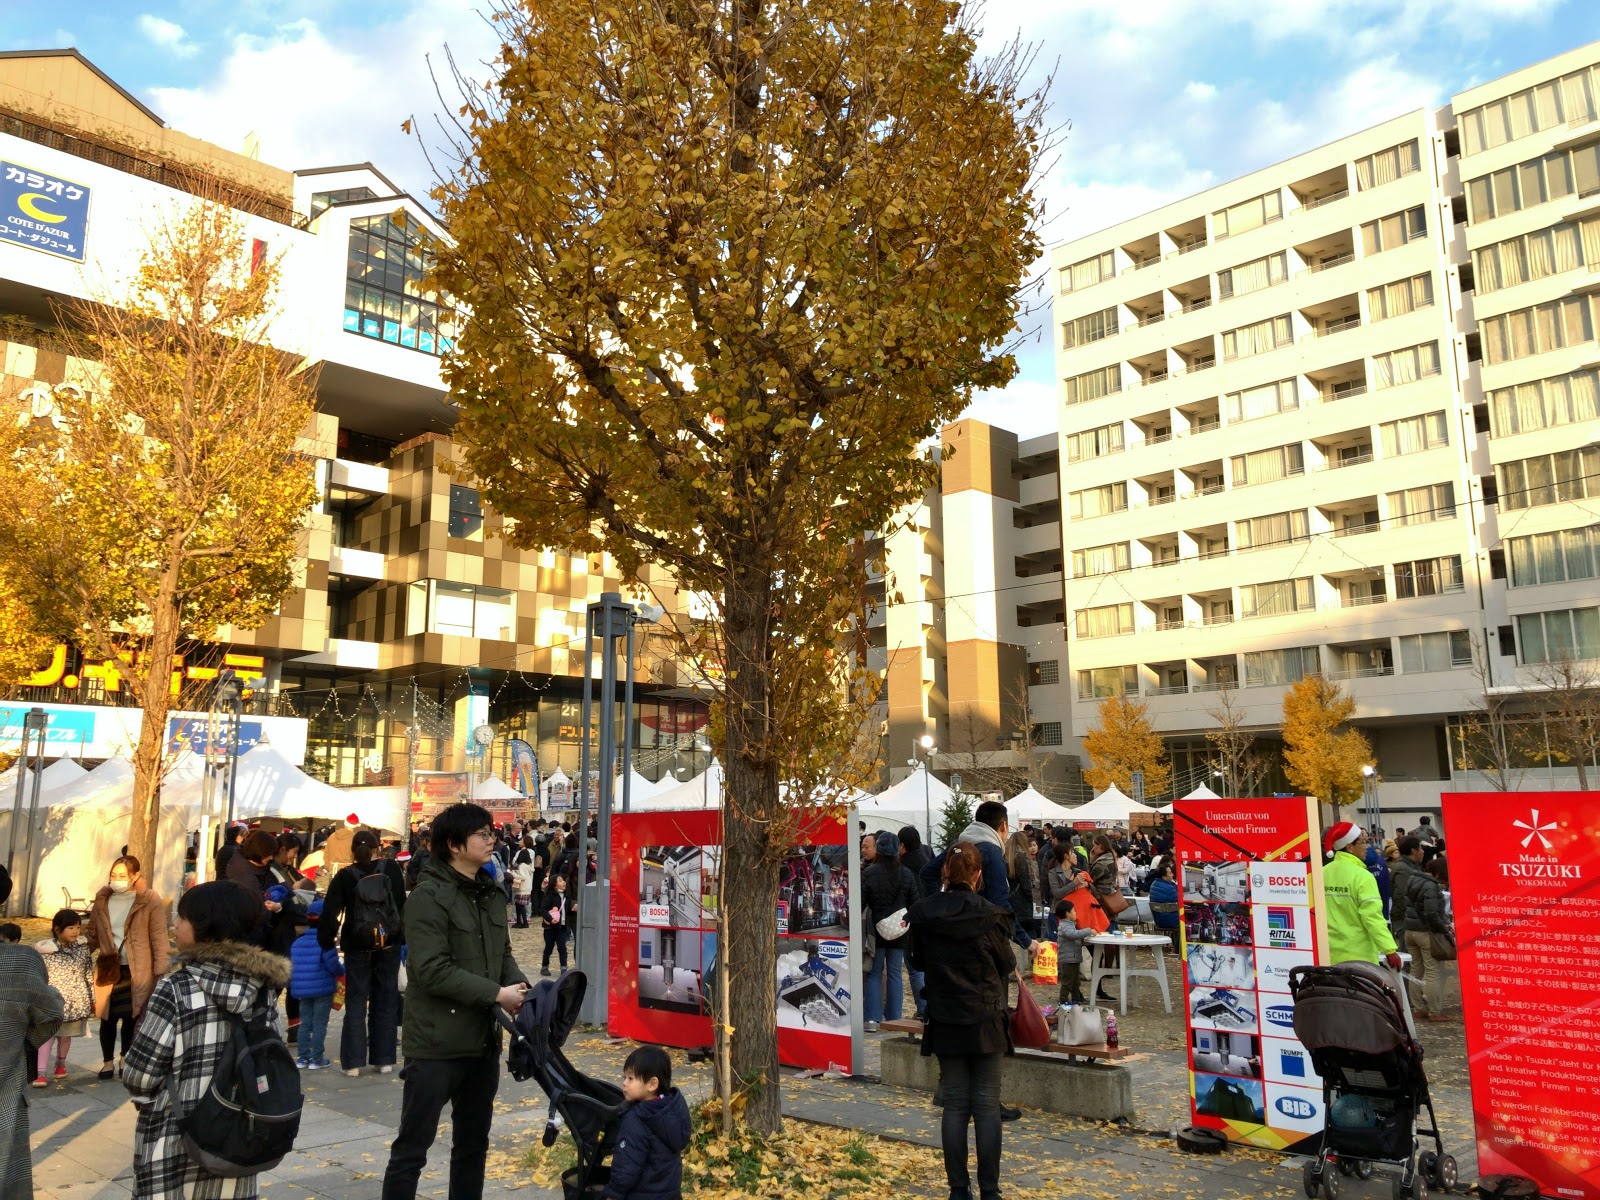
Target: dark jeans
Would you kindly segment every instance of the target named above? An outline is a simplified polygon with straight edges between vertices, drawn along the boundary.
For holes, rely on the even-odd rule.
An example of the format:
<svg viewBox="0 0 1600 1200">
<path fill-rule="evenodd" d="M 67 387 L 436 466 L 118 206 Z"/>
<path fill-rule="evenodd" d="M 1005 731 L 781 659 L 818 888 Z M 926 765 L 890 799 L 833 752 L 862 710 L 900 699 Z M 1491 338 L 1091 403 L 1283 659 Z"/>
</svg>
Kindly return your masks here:
<svg viewBox="0 0 1600 1200">
<path fill-rule="evenodd" d="M 117 1027 L 121 1027 L 120 1052 L 125 1057 L 133 1039 L 136 1021 L 130 1014 L 119 1017 L 110 1017 L 100 1022 L 99 1035 L 103 1061 L 112 1061 L 113 1051 L 117 1044 Z"/>
<path fill-rule="evenodd" d="M 971 1189 L 968 1161 L 967 1127 L 970 1120 L 975 1126 L 979 1193 L 985 1197 L 998 1194 L 1002 1137 L 1000 1111 L 1001 1055 L 940 1055 L 940 1091 L 944 1107 L 941 1125 L 941 1140 L 948 1187 L 953 1191 Z"/>
<path fill-rule="evenodd" d="M 375 1066 L 393 1066 L 397 1056 L 399 1003 L 398 977 L 401 950 L 397 945 L 373 952 L 349 952 L 345 954 L 346 984 L 344 1015 L 340 1044 L 341 1067 L 346 1070 L 362 1068 L 370 1063 Z"/>
<path fill-rule="evenodd" d="M 499 1074 L 498 1054 L 490 1053 L 478 1058 L 446 1060 L 408 1059 L 400 1075 L 404 1083 L 400 1121 L 385 1174 L 381 1193 L 383 1200 L 414 1200 L 421 1171 L 426 1164 L 428 1151 L 436 1138 L 439 1119 L 447 1101 L 451 1106 L 452 1142 L 447 1200 L 481 1200 L 484 1186 L 485 1162 Z"/>
<path fill-rule="evenodd" d="M 552 950 L 558 951 L 560 967 L 564 971 L 567 966 L 567 946 L 570 930 L 568 926 L 544 926 L 544 946 L 542 967 L 545 971 L 549 969 Z"/>
</svg>

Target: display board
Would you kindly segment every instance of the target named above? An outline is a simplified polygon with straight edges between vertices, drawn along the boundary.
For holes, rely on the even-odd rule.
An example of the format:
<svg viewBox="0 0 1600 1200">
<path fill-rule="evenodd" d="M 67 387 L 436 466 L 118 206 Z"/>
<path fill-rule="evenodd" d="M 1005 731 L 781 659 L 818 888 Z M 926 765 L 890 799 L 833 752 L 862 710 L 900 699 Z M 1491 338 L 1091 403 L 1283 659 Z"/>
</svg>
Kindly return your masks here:
<svg viewBox="0 0 1600 1200">
<path fill-rule="evenodd" d="M 1584 1200 L 1600 1199 L 1600 792 L 1522 793 L 1446 793 L 1442 799 L 1480 1174 L 1518 1174 L 1536 1180 L 1543 1195 Z"/>
<path fill-rule="evenodd" d="M 718 908 L 724 901 L 721 877 L 720 813 L 716 810 L 621 812 L 613 815 L 610 933 L 609 1033 L 684 1048 L 707 1046 L 713 1042 L 710 1003 L 715 977 Z M 851 932 L 851 882 L 859 870 L 845 819 L 820 815 L 781 864 L 776 972 L 779 1059 L 786 1065 L 853 1071 L 859 1057 L 861 967 Z"/>
<path fill-rule="evenodd" d="M 1314 901 L 1320 890 L 1319 836 L 1314 802 L 1301 798 L 1177 800 L 1174 805 L 1174 830 L 1183 916 L 1183 971 L 1192 1119 L 1195 1125 L 1218 1130 L 1232 1141 L 1292 1152 L 1310 1151 L 1325 1122 L 1322 1086 L 1306 1049 L 1294 1036 L 1289 973 L 1294 966 L 1317 963 L 1317 947 L 1325 943 Z"/>
<path fill-rule="evenodd" d="M 471 778 L 468 772 L 417 771 L 412 773 L 410 784 L 410 809 L 413 821 L 430 821 L 445 808 L 454 804 L 471 802 Z"/>
</svg>

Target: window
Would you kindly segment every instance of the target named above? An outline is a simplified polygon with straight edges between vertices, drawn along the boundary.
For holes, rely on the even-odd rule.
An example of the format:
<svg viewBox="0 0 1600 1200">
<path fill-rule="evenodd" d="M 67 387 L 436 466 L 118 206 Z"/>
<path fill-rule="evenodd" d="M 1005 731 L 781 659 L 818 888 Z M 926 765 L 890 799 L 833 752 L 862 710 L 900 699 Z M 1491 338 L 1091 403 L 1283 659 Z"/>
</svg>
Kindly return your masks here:
<svg viewBox="0 0 1600 1200">
<path fill-rule="evenodd" d="M 1424 597 L 1460 591 L 1464 588 L 1460 556 L 1448 556 L 1436 558 L 1394 564 L 1395 594 L 1398 599 Z"/>
<path fill-rule="evenodd" d="M 1315 608 L 1313 581 L 1310 577 L 1304 577 L 1240 587 L 1240 602 L 1243 618 L 1264 617 L 1311 610 Z"/>
<path fill-rule="evenodd" d="M 1033 743 L 1037 746 L 1059 746 L 1063 744 L 1063 722 L 1043 722 L 1033 726 Z"/>
<path fill-rule="evenodd" d="M 1127 510 L 1127 486 L 1125 481 L 1082 490 L 1070 493 L 1070 517 L 1075 520 L 1088 518 Z"/>
<path fill-rule="evenodd" d="M 1114 252 L 1108 251 L 1061 269 L 1058 276 L 1060 291 L 1064 294 L 1097 284 L 1115 276 Z"/>
<path fill-rule="evenodd" d="M 1384 423 L 1379 427 L 1384 457 L 1394 457 L 1424 451 L 1449 444 L 1445 411 L 1440 411 Z"/>
<path fill-rule="evenodd" d="M 1594 340 L 1592 298 L 1588 296 L 1568 297 L 1483 319 L 1481 325 L 1484 364 L 1489 365 L 1515 360 Z"/>
<path fill-rule="evenodd" d="M 1368 256 L 1395 249 L 1425 236 L 1427 232 L 1426 215 L 1421 205 L 1361 225 L 1361 231 L 1364 254 Z"/>
<path fill-rule="evenodd" d="M 1410 383 L 1422 378 L 1434 376 L 1440 374 L 1440 360 L 1438 344 L 1433 342 L 1375 355 L 1373 359 L 1374 369 L 1373 390 L 1380 390 Z"/>
<path fill-rule="evenodd" d="M 1113 365 L 1065 379 L 1065 404 L 1072 405 L 1087 402 L 1121 390 L 1120 366 Z"/>
<path fill-rule="evenodd" d="M 1231 457 L 1232 481 L 1235 487 L 1269 482 L 1303 474 L 1303 447 L 1299 442 L 1287 445 Z"/>
<path fill-rule="evenodd" d="M 516 641 L 515 599 L 516 593 L 512 591 L 439 580 L 423 580 L 409 584 L 406 615 L 408 635 L 430 633 L 504 641 Z"/>
<path fill-rule="evenodd" d="M 1276 190 L 1213 213 L 1214 240 L 1221 240 L 1281 219 L 1283 214 L 1281 192 Z"/>
<path fill-rule="evenodd" d="M 1121 542 L 1072 551 L 1072 562 L 1073 576 L 1078 578 L 1112 573 L 1129 569 L 1129 544 Z"/>
<path fill-rule="evenodd" d="M 1457 630 L 1408 635 L 1402 635 L 1398 638 L 1400 654 L 1400 670 L 1405 674 L 1442 671 L 1472 666 L 1473 661 L 1469 633 Z"/>
<path fill-rule="evenodd" d="M 1305 509 L 1252 518 L 1237 523 L 1238 543 L 1240 550 L 1278 545 L 1304 540 L 1307 536 L 1307 517 Z"/>
<path fill-rule="evenodd" d="M 1434 303 L 1433 283 L 1431 274 L 1424 273 L 1379 287 L 1369 289 L 1367 293 L 1370 320 L 1375 322 L 1407 314 L 1418 309 L 1429 307 Z"/>
<path fill-rule="evenodd" d="M 1030 663 L 1028 667 L 1029 677 L 1029 686 L 1047 686 L 1059 684 L 1060 680 L 1060 669 L 1058 660 L 1046 660 Z"/>
<path fill-rule="evenodd" d="M 1595 119 L 1593 67 L 1586 67 L 1559 80 L 1548 81 L 1462 114 L 1459 119 L 1462 157 L 1466 157 L 1540 131 Z"/>
<path fill-rule="evenodd" d="M 1067 462 L 1076 462 L 1122 452 L 1124 448 L 1124 425 L 1120 422 L 1068 435 L 1066 440 Z"/>
<path fill-rule="evenodd" d="M 310 214 L 313 219 L 333 205 L 346 202 L 376 199 L 378 194 L 363 185 L 357 187 L 313 193 L 311 199 Z"/>
<path fill-rule="evenodd" d="M 1356 160 L 1355 167 L 1358 190 L 1364 191 L 1387 183 L 1420 170 L 1419 142 L 1413 140 Z"/>
<path fill-rule="evenodd" d="M 1257 355 L 1288 344 L 1292 341 L 1291 323 L 1289 315 L 1284 315 L 1226 332 L 1222 335 L 1223 358 L 1229 360 Z"/>
<path fill-rule="evenodd" d="M 483 522 L 480 493 L 475 489 L 452 484 L 450 490 L 448 528 L 448 536 L 478 541 L 483 541 Z"/>
<path fill-rule="evenodd" d="M 1455 518 L 1453 483 L 1446 482 L 1387 493 L 1390 520 L 1401 526 L 1428 523 Z"/>
<path fill-rule="evenodd" d="M 1558 662 L 1567 659 L 1585 660 L 1600 657 L 1600 608 L 1590 607 L 1520 615 L 1516 617 L 1517 639 L 1520 649 L 1519 661 L 1524 664 Z"/>
<path fill-rule="evenodd" d="M 400 214 L 355 218 L 350 226 L 344 320 L 345 331 L 432 354 L 444 353 L 453 348 L 456 318 L 449 300 L 427 286 L 426 279 L 432 268 L 432 256 L 420 227 Z"/>
<path fill-rule="evenodd" d="M 1255 419 L 1297 409 L 1299 405 L 1295 379 L 1287 379 L 1226 395 L 1225 400 L 1229 423 Z"/>
<path fill-rule="evenodd" d="M 1600 264 L 1600 217 L 1591 217 L 1576 223 L 1558 225 L 1486 246 L 1474 252 L 1474 289 L 1479 293 L 1486 293 L 1574 270 L 1582 266 Z"/>
<path fill-rule="evenodd" d="M 1580 449 L 1533 457 L 1500 465 L 1497 469 L 1499 480 L 1499 505 L 1504 510 L 1511 511 L 1600 496 L 1600 444 L 1592 444 Z"/>
<path fill-rule="evenodd" d="M 1580 528 L 1509 539 L 1511 586 L 1516 587 L 1600 578 L 1600 524 Z"/>
<path fill-rule="evenodd" d="M 1114 696 L 1136 694 L 1138 689 L 1137 666 L 1122 666 L 1078 671 L 1078 694 L 1080 700 L 1102 699 Z"/>
<path fill-rule="evenodd" d="M 1592 368 L 1557 377 L 1543 379 L 1491 391 L 1489 395 L 1494 435 L 1499 436 L 1548 428 L 1600 418 L 1600 373 Z"/>
<path fill-rule="evenodd" d="M 1267 651 L 1249 652 L 1244 653 L 1245 683 L 1247 687 L 1291 684 L 1308 675 L 1315 674 L 1320 670 L 1316 646 L 1306 646 Z"/>
<path fill-rule="evenodd" d="M 1078 610 L 1075 616 L 1075 630 L 1077 638 L 1084 639 L 1123 635 L 1134 632 L 1133 607 L 1131 603 L 1125 603 Z"/>
<path fill-rule="evenodd" d="M 1063 323 L 1063 349 L 1069 349 L 1101 340 L 1118 332 L 1117 311 L 1116 305 Z"/>
<path fill-rule="evenodd" d="M 1575 193 L 1586 195 L 1600 188 L 1600 145 L 1593 144 L 1569 150 L 1559 150 L 1466 182 L 1470 223 L 1477 223 L 1564 198 Z"/>
<path fill-rule="evenodd" d="M 1221 272 L 1218 276 L 1219 297 L 1223 299 L 1260 290 L 1285 281 L 1287 274 L 1286 252 L 1279 252 Z"/>
</svg>

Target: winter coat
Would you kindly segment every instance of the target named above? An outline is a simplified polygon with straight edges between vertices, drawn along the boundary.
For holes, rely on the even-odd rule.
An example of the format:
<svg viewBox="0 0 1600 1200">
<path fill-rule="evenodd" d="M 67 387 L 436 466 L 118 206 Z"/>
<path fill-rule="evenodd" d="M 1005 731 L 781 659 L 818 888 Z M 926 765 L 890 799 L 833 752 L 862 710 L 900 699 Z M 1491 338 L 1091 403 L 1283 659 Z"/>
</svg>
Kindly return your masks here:
<svg viewBox="0 0 1600 1200">
<path fill-rule="evenodd" d="M 265 901 L 265 890 L 276 882 L 272 874 L 270 864 L 258 866 L 251 863 L 241 851 L 232 856 L 227 865 L 226 879 L 238 883 L 249 891 L 260 901 Z M 279 936 L 278 927 L 290 914 L 286 903 L 277 913 L 269 912 L 263 908 L 257 926 L 250 939 L 252 944 L 266 947 L 275 944 Z"/>
<path fill-rule="evenodd" d="M 355 905 L 357 898 L 357 885 L 361 879 L 377 871 L 385 873 L 396 910 L 403 918 L 408 900 L 403 871 L 391 860 L 375 858 L 370 864 L 348 864 L 334 876 L 328 886 L 322 912 L 319 918 L 317 934 L 320 944 L 326 949 L 339 948 L 349 954 L 350 950 L 342 919 L 344 912 Z"/>
<path fill-rule="evenodd" d="M 510 950 L 504 889 L 483 870 L 470 879 L 436 857 L 426 865 L 404 909 L 408 981 L 402 1049 L 407 1059 L 475 1059 L 500 1050 L 499 1028 L 491 1011 L 501 987 L 526 981 Z"/>
<path fill-rule="evenodd" d="M 1092 888 L 1087 883 L 1066 892 L 1064 897 L 1072 907 L 1077 926 L 1082 929 L 1087 929 L 1097 934 L 1106 932 L 1111 924 L 1109 916 L 1099 904 Z M 1084 873 L 1079 871 L 1074 874 L 1080 876 Z"/>
<path fill-rule="evenodd" d="M 160 978 L 166 972 L 170 951 L 165 906 L 158 894 L 143 881 L 134 884 L 134 900 L 125 923 L 121 954 L 130 970 L 133 1014 L 138 1018 Z M 115 894 L 109 886 L 102 886 L 92 903 L 87 930 L 87 942 L 99 954 L 118 954 L 109 913 L 109 898 Z M 112 984 L 95 987 L 95 1014 L 103 1020 L 108 1014 Z"/>
<path fill-rule="evenodd" d="M 1450 934 L 1453 930 L 1446 914 L 1443 888 L 1433 876 L 1418 868 L 1405 876 L 1406 898 L 1403 926 L 1405 932 Z"/>
<path fill-rule="evenodd" d="M 1115 856 L 1103 853 L 1090 860 L 1089 867 L 1092 891 L 1098 896 L 1106 896 L 1120 890 L 1118 883 L 1118 870 Z"/>
<path fill-rule="evenodd" d="M 1405 931 L 1411 876 L 1424 874 L 1420 864 L 1402 856 L 1394 860 L 1391 869 L 1391 902 L 1388 914 L 1391 931 L 1398 936 Z"/>
<path fill-rule="evenodd" d="M 919 880 L 919 897 L 926 893 L 920 882 L 921 872 L 934 856 L 930 848 L 923 843 L 920 831 L 914 826 L 905 826 L 899 831 L 898 838 L 904 850 L 900 862 Z"/>
<path fill-rule="evenodd" d="M 1395 941 L 1383 917 L 1382 904 L 1376 881 L 1362 860 L 1345 850 L 1339 850 L 1323 871 L 1323 889 L 1329 945 L 1328 963 L 1333 964 L 1350 961 L 1374 963 L 1386 955 L 1397 951 Z"/>
<path fill-rule="evenodd" d="M 872 926 L 902 909 L 908 909 L 919 900 L 919 891 L 914 875 L 896 859 L 890 860 L 878 859 L 867 866 L 860 876 L 865 917 Z M 879 943 L 883 945 L 901 945 L 905 939 L 902 934 L 899 938 L 886 940 L 879 936 Z"/>
<path fill-rule="evenodd" d="M 36 1074 L 31 1052 L 55 1033 L 63 1018 L 63 999 L 48 983 L 44 960 L 29 946 L 0 942 L 0 1200 L 32 1200 L 34 1193 L 31 1171 L 30 1138 L 26 1085 Z"/>
<path fill-rule="evenodd" d="M 963 888 L 925 897 L 910 909 L 910 966 L 923 972 L 927 1020 L 922 1043 L 922 1054 L 999 1054 L 1011 1050 L 1007 1011 L 1008 983 L 1017 966 L 1010 943 L 1012 923 L 1009 913 L 985 898 Z"/>
<path fill-rule="evenodd" d="M 93 952 L 80 935 L 80 940 L 70 944 L 62 944 L 54 938 L 45 938 L 35 944 L 35 948 L 44 958 L 48 983 L 63 997 L 63 1023 L 87 1020 L 93 1014 Z"/>
<path fill-rule="evenodd" d="M 253 945 L 224 941 L 201 943 L 180 950 L 173 956 L 174 968 L 156 985 L 125 1060 L 124 1082 L 138 1111 L 134 1145 L 135 1196 L 140 1200 L 217 1200 L 225 1195 L 239 1200 L 253 1200 L 258 1195 L 256 1175 L 230 1181 L 209 1175 L 187 1157 L 169 1095 L 168 1078 L 176 1085 L 177 1100 L 185 1113 L 201 1098 L 225 1053 L 232 1047 L 234 1027 L 227 1014 L 245 1017 L 264 1000 L 271 1025 L 280 1027 L 273 993 L 289 982 L 289 961 Z"/>
<path fill-rule="evenodd" d="M 562 926 L 571 927 L 573 923 L 574 905 L 571 891 L 559 892 L 553 887 L 544 892 L 539 900 L 540 913 L 544 926 L 551 928 Z M 559 908 L 559 919 L 552 920 L 551 913 Z"/>
<path fill-rule="evenodd" d="M 1177 928 L 1180 922 L 1181 908 L 1177 886 L 1171 881 L 1160 877 L 1151 882 L 1148 893 L 1154 926 L 1159 929 L 1168 930 Z"/>
<path fill-rule="evenodd" d="M 515 894 L 519 896 L 526 896 L 532 894 L 534 876 L 534 870 L 531 853 L 527 851 L 521 851 L 513 868 L 513 881 Z"/>
<path fill-rule="evenodd" d="M 1377 882 L 1384 915 L 1386 920 L 1391 917 L 1392 875 L 1386 861 L 1380 852 L 1375 847 L 1369 847 L 1365 862 Z"/>
<path fill-rule="evenodd" d="M 620 1118 L 609 1180 L 602 1194 L 603 1200 L 682 1200 L 682 1154 L 690 1139 L 692 1126 L 687 1103 L 677 1088 L 669 1088 L 657 1098 L 630 1104 Z"/>
<path fill-rule="evenodd" d="M 337 950 L 321 947 L 316 928 L 307 928 L 290 947 L 289 956 L 291 971 L 289 982 L 289 995 L 297 1000 L 302 1000 L 334 995 L 338 979 L 344 972 Z"/>
<path fill-rule="evenodd" d="M 1058 923 L 1057 934 L 1058 961 L 1061 965 L 1082 964 L 1088 938 L 1095 935 L 1096 931 L 1092 928 L 1081 928 L 1064 920 Z"/>
<path fill-rule="evenodd" d="M 975 820 L 964 829 L 957 840 L 969 842 L 977 846 L 983 866 L 981 895 L 1011 916 L 1010 890 L 1003 849 L 996 830 Z M 942 871 L 946 854 L 942 852 L 923 866 L 919 881 L 923 897 L 930 897 L 940 891 L 942 884 Z M 1008 936 L 1020 947 L 1026 948 L 1032 939 L 1015 919 Z"/>
</svg>

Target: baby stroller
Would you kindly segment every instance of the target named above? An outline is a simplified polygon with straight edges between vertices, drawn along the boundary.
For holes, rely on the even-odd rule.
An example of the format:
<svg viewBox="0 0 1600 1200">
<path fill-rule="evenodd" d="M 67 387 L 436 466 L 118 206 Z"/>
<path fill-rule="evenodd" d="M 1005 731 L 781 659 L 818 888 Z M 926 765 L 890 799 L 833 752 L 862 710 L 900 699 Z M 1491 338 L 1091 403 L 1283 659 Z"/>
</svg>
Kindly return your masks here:
<svg viewBox="0 0 1600 1200">
<path fill-rule="evenodd" d="M 608 1180 L 617 1127 L 626 1102 L 618 1086 L 587 1076 L 571 1065 L 561 1048 L 577 1021 L 587 986 L 586 974 L 572 969 L 553 980 L 542 980 L 529 991 L 522 1007 L 514 1020 L 496 1006 L 495 1014 L 512 1038 L 506 1068 L 518 1082 L 535 1079 L 552 1104 L 543 1139 L 544 1146 L 552 1146 L 564 1124 L 575 1140 L 579 1164 L 563 1173 L 562 1182 L 565 1200 L 591 1200 L 600 1196 Z"/>
<path fill-rule="evenodd" d="M 1397 1200 L 1427 1200 L 1429 1186 L 1446 1193 L 1456 1187 L 1458 1172 L 1457 1161 L 1444 1150 L 1423 1067 L 1423 1051 L 1410 1034 L 1403 994 L 1389 973 L 1375 964 L 1351 962 L 1330 966 L 1295 966 L 1288 984 L 1295 1001 L 1294 1028 L 1323 1081 L 1326 1119 L 1319 1153 L 1302 1169 L 1305 1195 L 1337 1198 L 1340 1174 L 1369 1178 L 1376 1162 L 1399 1167 L 1393 1194 Z M 1423 1138 L 1432 1139 L 1434 1149 L 1419 1153 Z M 1425 1108 L 1429 1127 L 1420 1127 L 1419 1116 Z"/>
</svg>

